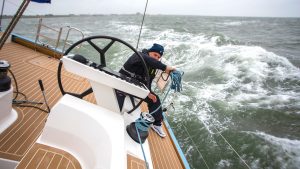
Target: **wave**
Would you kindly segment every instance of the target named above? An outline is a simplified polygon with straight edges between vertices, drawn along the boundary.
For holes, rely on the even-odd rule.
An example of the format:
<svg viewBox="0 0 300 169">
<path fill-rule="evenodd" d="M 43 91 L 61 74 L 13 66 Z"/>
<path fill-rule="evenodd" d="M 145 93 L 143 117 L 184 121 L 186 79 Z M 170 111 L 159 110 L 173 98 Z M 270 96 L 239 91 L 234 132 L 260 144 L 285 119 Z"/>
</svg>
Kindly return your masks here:
<svg viewBox="0 0 300 169">
<path fill-rule="evenodd" d="M 280 138 L 266 134 L 262 131 L 274 130 L 268 129 L 268 125 L 251 124 L 246 122 L 249 117 L 252 120 L 260 117 L 264 118 L 268 115 L 262 117 L 259 113 L 264 111 L 259 112 L 252 117 L 251 113 L 258 109 L 270 109 L 270 111 L 279 110 L 273 113 L 278 113 L 291 114 L 297 116 L 299 115 L 300 101 L 300 70 L 296 67 L 286 58 L 269 51 L 260 46 L 249 46 L 224 35 L 216 33 L 203 33 L 181 32 L 174 29 L 152 29 L 146 26 L 143 32 L 140 44 L 140 48 L 151 46 L 154 43 L 159 43 L 165 46 L 165 52 L 164 57 L 173 65 L 178 65 L 178 69 L 182 70 L 186 73 L 183 78 L 183 92 L 175 99 L 171 98 L 174 102 L 176 110 L 172 116 L 173 123 L 179 126 L 182 124 L 189 126 L 193 137 L 198 138 L 200 133 L 204 140 L 199 140 L 204 144 L 208 143 L 213 146 L 218 145 L 217 140 L 213 136 L 220 132 L 233 131 L 232 136 L 237 131 L 246 128 L 250 125 L 255 130 L 257 129 L 263 132 L 256 132 L 254 142 L 258 137 L 264 140 L 269 140 L 267 145 L 263 144 L 255 145 L 268 152 L 260 152 L 259 148 L 255 148 L 254 153 L 250 153 L 245 151 L 243 155 L 249 160 L 252 168 L 257 168 L 273 166 L 265 156 L 271 155 L 274 159 L 280 168 L 296 168 L 299 166 L 299 141 Z M 229 166 L 234 166 L 235 161 L 228 157 L 221 160 L 216 164 L 220 168 L 225 168 Z M 189 147 L 186 154 L 192 154 L 196 147 Z M 123 33 L 129 27 L 123 25 L 119 27 Z M 190 145 L 187 138 L 183 138 L 183 145 Z M 249 142 L 248 146 L 252 146 L 253 142 Z M 297 146 L 295 151 L 290 148 Z M 245 143 L 242 137 L 241 145 Z M 298 129 L 292 129 L 291 133 Z M 275 126 L 272 121 L 271 127 Z M 269 119 L 264 119 L 260 121 L 266 121 Z M 133 37 L 130 41 L 134 41 Z M 194 128 L 196 126 L 200 128 Z"/>
<path fill-rule="evenodd" d="M 230 45 L 235 45 L 242 44 L 239 41 L 235 40 L 232 39 L 227 36 L 226 36 L 222 34 L 211 34 L 213 35 L 208 35 L 207 37 L 216 43 L 217 46 Z"/>
<path fill-rule="evenodd" d="M 142 38 L 139 45 L 140 49 L 149 47 L 154 43 L 159 43 L 165 46 L 166 51 L 164 55 L 169 62 L 186 72 L 183 79 L 197 89 L 195 91 L 187 86 L 186 90 L 194 91 L 195 95 L 192 96 L 207 103 L 210 101 L 221 101 L 226 102 L 230 106 L 267 107 L 281 109 L 286 107 L 286 105 L 291 105 L 296 108 L 294 103 L 299 102 L 300 94 L 297 90 L 300 85 L 300 69 L 292 65 L 286 58 L 270 52 L 259 46 L 248 46 L 241 43 L 222 34 L 207 34 L 203 33 L 197 34 L 186 32 L 179 32 L 172 29 L 166 29 L 162 30 L 156 29 L 151 29 L 145 24 L 142 34 Z M 137 37 L 127 37 L 128 32 L 138 32 L 139 26 L 134 24 L 117 21 L 111 21 L 110 23 L 114 29 L 118 29 L 121 36 L 126 36 L 131 44 L 135 44 Z M 247 23 L 252 23 L 255 21 L 247 21 Z"/>
<path fill-rule="evenodd" d="M 277 167 L 285 169 L 288 168 L 298 168 L 300 165 L 300 140 L 293 140 L 286 138 L 281 138 L 270 135 L 263 132 L 248 132 L 246 133 L 253 134 L 269 143 L 269 148 L 265 146 L 261 147 L 262 148 L 262 152 L 267 149 L 271 149 L 273 154 L 277 157 L 274 159 L 274 163 L 278 162 L 278 164 L 282 165 Z M 267 153 L 267 151 L 264 152 Z"/>
<path fill-rule="evenodd" d="M 158 32 L 149 30 L 149 41 L 141 43 L 146 46 L 154 42 L 162 43 L 166 47 L 165 57 L 174 65 L 179 65 L 178 69 L 185 71 L 184 80 L 184 89 L 181 95 L 182 100 L 178 103 L 181 107 L 182 111 L 177 113 L 183 113 L 197 115 L 198 119 L 205 127 L 208 132 L 212 134 L 215 133 L 214 126 L 222 131 L 238 122 L 233 120 L 234 116 L 238 116 L 239 110 L 247 108 L 258 109 L 260 108 L 265 109 L 279 110 L 283 113 L 295 113 L 299 112 L 300 102 L 300 70 L 292 64 L 284 57 L 274 54 L 259 46 L 249 46 L 229 43 L 225 45 L 219 45 L 217 41 L 219 35 L 213 35 L 185 33 L 179 33 L 171 29 Z M 182 108 L 185 104 L 191 106 L 187 108 Z M 225 118 L 222 114 L 226 114 Z"/>
<path fill-rule="evenodd" d="M 254 20 L 251 20 L 247 21 L 226 21 L 222 23 L 223 25 L 230 26 L 239 26 L 247 24 L 256 24 L 260 21 Z"/>
</svg>

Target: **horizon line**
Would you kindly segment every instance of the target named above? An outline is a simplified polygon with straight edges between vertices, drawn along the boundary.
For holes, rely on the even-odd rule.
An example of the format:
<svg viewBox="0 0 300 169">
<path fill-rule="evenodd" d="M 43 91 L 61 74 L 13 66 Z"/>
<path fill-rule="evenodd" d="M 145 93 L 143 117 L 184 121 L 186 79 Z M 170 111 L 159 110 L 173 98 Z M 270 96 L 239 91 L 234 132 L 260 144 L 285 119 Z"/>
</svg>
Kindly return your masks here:
<svg viewBox="0 0 300 169">
<path fill-rule="evenodd" d="M 150 15 L 155 16 L 159 15 L 168 16 L 191 16 L 208 17 L 241 17 L 258 18 L 300 18 L 300 16 L 251 16 L 233 15 L 222 15 L 224 16 L 218 15 L 208 15 L 190 14 L 147 14 L 145 15 L 152 16 Z M 53 17 L 58 16 L 56 17 L 63 16 L 98 16 L 121 15 L 143 15 L 142 13 L 138 12 L 134 13 L 130 13 L 118 14 L 113 13 L 109 14 L 35 14 L 37 15 L 29 14 L 25 14 L 21 15 L 24 17 L 28 17 L 45 16 L 55 16 Z M 15 15 L 10 15 L 4 14 L 3 17 L 12 17 Z"/>
</svg>

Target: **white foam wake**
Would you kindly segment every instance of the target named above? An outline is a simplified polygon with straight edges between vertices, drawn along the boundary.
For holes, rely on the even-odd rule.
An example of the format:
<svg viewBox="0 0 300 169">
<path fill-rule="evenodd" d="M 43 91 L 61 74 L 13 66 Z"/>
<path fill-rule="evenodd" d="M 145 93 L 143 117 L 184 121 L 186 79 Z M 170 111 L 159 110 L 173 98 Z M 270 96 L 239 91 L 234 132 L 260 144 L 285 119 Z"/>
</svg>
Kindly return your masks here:
<svg viewBox="0 0 300 169">
<path fill-rule="evenodd" d="M 291 168 L 296 167 L 296 168 L 300 166 L 300 140 L 293 140 L 286 138 L 281 138 L 270 135 L 263 132 L 247 132 L 253 134 L 263 139 L 268 142 L 272 145 L 276 147 L 275 151 L 271 153 L 273 153 L 276 155 L 276 159 L 273 160 L 279 161 L 282 166 L 279 168 Z"/>
</svg>

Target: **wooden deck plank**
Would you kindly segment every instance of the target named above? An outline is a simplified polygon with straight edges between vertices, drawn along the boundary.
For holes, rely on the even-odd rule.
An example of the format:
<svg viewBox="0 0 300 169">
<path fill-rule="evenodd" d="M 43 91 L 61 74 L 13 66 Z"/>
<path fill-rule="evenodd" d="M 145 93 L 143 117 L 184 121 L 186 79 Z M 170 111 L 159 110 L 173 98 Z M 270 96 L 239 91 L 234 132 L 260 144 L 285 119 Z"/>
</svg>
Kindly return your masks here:
<svg viewBox="0 0 300 169">
<path fill-rule="evenodd" d="M 55 154 L 51 162 L 48 166 L 49 169 L 56 168 L 57 168 L 61 161 L 63 157 L 63 156 L 59 154 Z"/>
<path fill-rule="evenodd" d="M 127 169 L 146 169 L 146 166 L 145 161 L 142 160 L 135 157 L 131 155 L 127 154 Z"/>
<path fill-rule="evenodd" d="M 149 138 L 148 136 L 150 150 L 154 168 L 173 169 L 180 169 L 184 168 L 181 159 L 179 159 L 177 150 L 174 147 L 174 145 L 171 139 L 171 137 L 166 128 L 164 124 L 163 125 L 163 129 L 167 135 L 165 138 L 162 138 L 151 129 L 149 131 Z M 146 112 L 148 110 L 147 105 L 146 103 L 142 103 L 141 108 L 142 112 Z"/>
<path fill-rule="evenodd" d="M 48 168 L 50 169 L 54 168 L 69 169 L 81 169 L 80 163 L 78 162 L 76 158 L 67 152 L 64 151 L 56 148 L 47 146 L 42 144 L 35 143 L 34 145 L 26 155 L 21 161 L 16 168 L 17 169 L 26 169 L 26 168 L 30 169 L 34 168 L 39 169 L 44 169 Z"/>
</svg>

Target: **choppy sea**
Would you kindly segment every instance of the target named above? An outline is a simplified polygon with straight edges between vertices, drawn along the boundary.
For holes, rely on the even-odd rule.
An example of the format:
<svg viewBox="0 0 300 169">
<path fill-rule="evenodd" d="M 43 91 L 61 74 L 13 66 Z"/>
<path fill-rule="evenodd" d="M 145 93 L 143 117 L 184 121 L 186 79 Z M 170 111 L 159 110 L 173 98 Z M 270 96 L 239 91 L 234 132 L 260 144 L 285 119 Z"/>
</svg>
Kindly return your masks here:
<svg viewBox="0 0 300 169">
<path fill-rule="evenodd" d="M 172 101 L 175 109 L 170 109 L 167 118 L 192 169 L 212 168 L 221 169 L 226 168 L 237 169 L 242 168 L 265 169 L 293 169 L 300 168 L 300 29 L 300 18 L 270 18 L 182 16 L 148 15 L 145 20 L 139 45 L 139 49 L 148 48 L 154 43 L 159 43 L 165 46 L 165 52 L 164 57 L 173 65 L 185 72 L 183 79 L 183 91 L 168 98 L 165 105 Z M 91 16 L 50 17 L 43 19 L 43 23 L 54 28 L 72 26 L 82 30 L 85 36 L 100 35 L 107 35 L 120 38 L 135 47 L 138 39 L 142 15 L 99 15 Z M 35 39 L 37 29 L 38 19 L 34 18 L 22 18 L 13 32 Z M 121 64 L 130 55 L 130 51 L 115 47 L 112 52 L 111 65 Z M 73 33 L 67 41 L 74 42 L 80 38 L 78 33 Z M 43 29 L 44 33 L 54 37 L 58 35 L 50 31 Z M 5 19 L 3 23 L 4 27 L 8 24 L 9 19 Z M 82 53 L 93 55 L 88 49 Z"/>
</svg>

